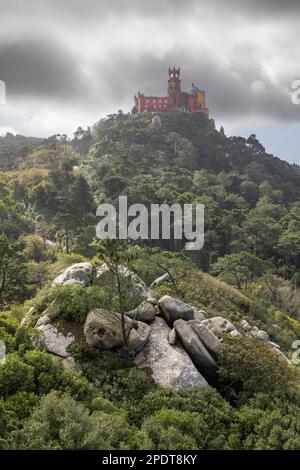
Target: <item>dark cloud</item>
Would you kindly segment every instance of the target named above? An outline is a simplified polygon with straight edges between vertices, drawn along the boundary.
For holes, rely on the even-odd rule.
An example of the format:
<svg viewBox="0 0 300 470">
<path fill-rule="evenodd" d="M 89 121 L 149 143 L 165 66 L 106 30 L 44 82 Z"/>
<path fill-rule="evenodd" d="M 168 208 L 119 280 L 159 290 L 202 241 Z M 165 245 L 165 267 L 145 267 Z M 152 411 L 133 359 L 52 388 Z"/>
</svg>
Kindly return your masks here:
<svg viewBox="0 0 300 470">
<path fill-rule="evenodd" d="M 116 103 L 116 110 L 119 103 L 125 102 L 127 97 L 131 97 L 139 91 L 145 94 L 164 96 L 166 94 L 168 66 L 181 66 L 182 89 L 188 89 L 193 82 L 201 89 L 205 89 L 207 96 L 207 102 L 212 115 L 221 118 L 235 118 L 254 115 L 270 120 L 291 121 L 300 121 L 300 107 L 294 106 L 286 89 L 290 87 L 290 81 L 280 88 L 272 83 L 259 61 L 254 62 L 251 54 L 239 73 L 235 73 L 239 68 L 239 64 L 229 69 L 208 59 L 200 53 L 199 56 L 191 55 L 184 49 L 176 49 L 166 56 L 158 59 L 150 54 L 136 60 L 130 59 L 123 55 L 119 54 L 98 69 L 99 83 L 103 83 L 104 89 L 104 95 L 108 101 Z"/>
<path fill-rule="evenodd" d="M 25 0 L 11 0 L 2 6 L 2 11 L 6 14 L 16 15 L 16 11 L 21 12 L 26 16 L 26 12 L 31 17 L 36 17 L 41 18 L 44 14 L 44 20 L 48 15 L 66 20 L 77 20 L 82 24 L 96 21 L 100 23 L 109 17 L 116 16 L 122 18 L 124 15 L 160 18 L 165 15 L 172 17 L 174 16 L 191 14 L 201 3 L 197 0 L 131 0 L 85 0 L 83 3 L 82 0 Z"/>
<path fill-rule="evenodd" d="M 6 81 L 9 98 L 16 99 L 21 96 L 27 98 L 29 115 L 31 100 L 47 102 L 60 102 L 60 110 L 67 108 L 70 116 L 75 109 L 77 114 L 87 115 L 90 110 L 107 110 L 123 109 L 128 112 L 133 104 L 133 96 L 138 90 L 146 94 L 161 95 L 166 93 L 167 68 L 171 65 L 181 66 L 183 88 L 187 88 L 194 82 L 207 92 L 207 101 L 212 117 L 234 119 L 246 119 L 250 116 L 257 120 L 299 122 L 300 116 L 300 106 L 293 105 L 287 91 L 293 79 L 300 78 L 300 65 L 298 76 L 293 76 L 294 62 L 299 64 L 293 34 L 300 20 L 300 0 L 225 0 L 151 0 L 33 0 L 0 0 L 0 79 Z M 293 46 L 293 59 L 290 55 L 289 45 Z M 259 24 L 260 41 L 256 38 Z M 272 29 L 272 36 L 267 35 Z"/>
<path fill-rule="evenodd" d="M 194 12 L 204 11 L 208 8 L 214 10 L 216 16 L 221 15 L 227 11 L 229 14 L 240 13 L 244 14 L 248 12 L 258 16 L 263 15 L 273 16 L 278 14 L 282 15 L 300 11 L 300 4 L 299 0 L 247 0 L 243 1 L 239 0 L 212 0 L 208 1 L 200 0 L 94 0 L 63 0 L 25 0 L 16 0 L 2 1 L 1 9 L 4 14 L 12 13 L 15 16 L 17 11 L 25 13 L 28 12 L 32 17 L 37 16 L 53 14 L 59 17 L 63 16 L 65 20 L 78 18 L 81 22 L 86 21 L 98 21 L 105 20 L 110 16 L 120 15 L 118 16 L 128 15 L 154 17 L 160 18 L 166 14 L 171 17 L 181 15 L 190 15 Z"/>
<path fill-rule="evenodd" d="M 185 90 L 194 82 L 207 93 L 207 101 L 213 116 L 224 117 L 235 117 L 256 114 L 260 117 L 290 121 L 300 120 L 300 109 L 293 104 L 285 91 L 272 83 L 263 70 L 263 65 L 249 53 L 249 60 L 240 65 L 237 54 L 236 63 L 227 68 L 203 55 L 191 54 L 184 48 L 177 48 L 159 59 L 150 53 L 135 59 L 129 57 L 122 51 L 117 52 L 94 68 L 92 80 L 84 75 L 81 69 L 80 62 L 70 50 L 55 42 L 31 41 L 19 43 L 10 43 L 0 46 L 1 79 L 7 83 L 8 96 L 18 97 L 52 99 L 80 106 L 84 103 L 93 103 L 95 107 L 111 105 L 118 109 L 122 104 L 130 108 L 133 103 L 133 96 L 139 91 L 151 95 L 165 95 L 167 84 L 167 71 L 169 66 L 181 66 L 182 74 L 182 86 Z M 257 91 L 253 82 L 260 83 L 263 89 Z M 287 81 L 286 88 L 291 85 Z"/>
<path fill-rule="evenodd" d="M 39 40 L 41 41 L 27 40 L 27 41 L 7 43 L 0 46 L 0 69 L 1 79 L 6 82 L 8 94 L 10 96 L 16 96 L 25 95 L 28 97 L 38 97 L 60 99 L 64 100 L 78 96 L 84 91 L 85 85 L 80 69 L 80 64 L 75 56 L 63 45 L 58 42 Z"/>
<path fill-rule="evenodd" d="M 262 13 L 266 14 L 270 17 L 277 14 L 288 14 L 292 12 L 300 12 L 300 4 L 299 0 L 250 0 L 243 2 L 236 0 L 229 0 L 229 2 L 245 11 L 251 11 L 259 15 Z"/>
</svg>

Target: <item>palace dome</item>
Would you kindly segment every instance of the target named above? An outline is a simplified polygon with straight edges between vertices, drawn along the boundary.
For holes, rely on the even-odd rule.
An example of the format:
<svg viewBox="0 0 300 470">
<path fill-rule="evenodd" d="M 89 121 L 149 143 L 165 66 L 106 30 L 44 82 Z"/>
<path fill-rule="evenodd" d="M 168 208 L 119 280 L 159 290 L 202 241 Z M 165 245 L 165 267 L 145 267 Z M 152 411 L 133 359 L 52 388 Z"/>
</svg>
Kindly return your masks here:
<svg viewBox="0 0 300 470">
<path fill-rule="evenodd" d="M 187 90 L 187 93 L 192 96 L 196 96 L 198 92 L 198 87 L 197 87 L 193 85 L 192 87 Z"/>
</svg>

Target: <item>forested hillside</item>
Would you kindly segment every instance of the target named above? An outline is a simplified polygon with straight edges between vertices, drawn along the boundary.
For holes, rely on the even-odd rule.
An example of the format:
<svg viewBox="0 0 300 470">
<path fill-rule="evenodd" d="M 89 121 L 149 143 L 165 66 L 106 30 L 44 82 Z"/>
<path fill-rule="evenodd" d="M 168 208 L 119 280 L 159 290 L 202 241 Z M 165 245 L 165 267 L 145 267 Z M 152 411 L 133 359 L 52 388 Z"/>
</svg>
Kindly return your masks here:
<svg viewBox="0 0 300 470">
<path fill-rule="evenodd" d="M 253 134 L 249 138 L 229 137 L 216 130 L 213 121 L 198 113 L 165 113 L 158 122 L 149 113 L 134 117 L 120 112 L 102 120 L 86 131 L 79 128 L 72 139 L 58 135 L 45 140 L 8 135 L 0 141 L 0 336 L 2 351 L 6 349 L 6 359 L 0 366 L 0 449 L 300 449 L 300 399 L 298 366 L 292 362 L 293 342 L 300 338 L 300 168 L 268 154 Z M 95 240 L 96 206 L 104 202 L 117 203 L 119 195 L 127 195 L 129 204 L 178 203 L 201 203 L 205 205 L 205 245 L 201 251 L 185 252 L 180 240 L 105 242 Z M 173 371 L 162 377 L 151 361 L 154 348 L 159 352 L 162 370 Z M 172 362 L 172 353 L 182 365 L 177 378 Z M 191 334 L 198 349 L 190 350 L 186 338 Z M 168 359 L 163 356 L 160 340 L 170 352 Z M 165 337 L 159 336 L 164 328 L 168 333 Z"/>
<path fill-rule="evenodd" d="M 16 136 L 11 133 L 7 133 L 3 136 L 0 136 L 0 170 L 3 171 L 10 170 L 18 166 L 22 160 L 24 160 L 32 151 L 43 143 L 45 139 L 38 138 L 34 137 L 27 137 L 20 135 L 16 135 Z"/>
</svg>

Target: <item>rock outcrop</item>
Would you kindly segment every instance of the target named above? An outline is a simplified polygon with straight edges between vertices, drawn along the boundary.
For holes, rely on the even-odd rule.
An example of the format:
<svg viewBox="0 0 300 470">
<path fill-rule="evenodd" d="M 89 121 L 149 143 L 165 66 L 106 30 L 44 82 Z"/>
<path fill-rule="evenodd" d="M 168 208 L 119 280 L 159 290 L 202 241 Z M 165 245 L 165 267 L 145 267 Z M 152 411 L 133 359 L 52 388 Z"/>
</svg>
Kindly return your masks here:
<svg viewBox="0 0 300 470">
<path fill-rule="evenodd" d="M 265 342 L 269 342 L 269 336 L 267 332 L 263 330 L 262 330 L 255 326 L 251 326 L 246 320 L 241 320 L 241 322 L 240 323 L 247 336 L 251 336 L 252 337 L 257 338 Z"/>
<path fill-rule="evenodd" d="M 88 313 L 84 326 L 84 333 L 86 341 L 89 346 L 96 347 L 104 350 L 108 350 L 124 346 L 124 339 L 122 327 L 122 319 L 120 314 L 102 309 L 96 309 Z M 134 322 L 125 316 L 125 334 L 127 338 L 128 347 L 136 351 L 140 351 L 147 341 L 149 337 L 151 329 L 149 325 L 138 321 Z"/>
<path fill-rule="evenodd" d="M 91 263 L 83 262 L 81 263 L 77 263 L 73 264 L 65 269 L 56 277 L 52 283 L 53 286 L 58 285 L 64 285 L 81 284 L 85 286 L 90 286 L 90 281 L 89 276 L 92 272 L 92 267 Z"/>
<path fill-rule="evenodd" d="M 156 317 L 151 326 L 151 333 L 148 341 L 141 352 L 135 356 L 134 363 L 138 368 L 146 370 L 156 384 L 161 386 L 178 388 L 185 387 L 190 387 L 209 386 L 204 378 L 199 372 L 186 352 L 179 346 L 169 344 L 168 339 L 171 330 L 162 318 Z"/>
<path fill-rule="evenodd" d="M 286 355 L 280 350 L 280 346 L 277 344 L 271 341 L 267 332 L 258 328 L 259 327 L 250 325 L 248 321 L 244 319 L 240 321 L 241 326 L 245 333 L 245 335 L 249 337 L 256 338 L 264 342 L 269 346 L 271 347 L 274 353 L 278 355 L 282 359 L 287 362 L 291 362 L 290 361 Z"/>
<path fill-rule="evenodd" d="M 217 361 L 220 354 L 224 335 L 236 336 L 241 334 L 232 322 L 221 316 L 207 318 L 207 313 L 166 294 L 158 301 L 152 297 L 144 282 L 134 273 L 120 264 L 118 269 L 122 292 L 135 308 L 124 313 L 124 325 L 122 325 L 122 314 L 97 307 L 89 312 L 84 325 L 59 319 L 56 298 L 51 302 L 36 323 L 32 340 L 34 345 L 60 358 L 65 367 L 74 368 L 76 364 L 70 352 L 70 347 L 74 342 L 84 340 L 90 348 L 96 347 L 105 350 L 113 350 L 127 346 L 135 356 L 134 362 L 137 367 L 145 370 L 156 384 L 167 387 L 194 387 L 215 385 L 217 381 Z M 62 271 L 53 282 L 53 285 L 89 285 L 93 266 L 89 263 L 76 263 Z M 254 338 L 264 342 L 279 356 L 286 361 L 290 361 L 281 351 L 279 346 L 271 341 L 267 332 L 249 324 L 245 319 L 240 324 L 240 330 L 244 336 Z M 102 287 L 115 289 L 117 294 L 117 279 L 105 263 L 97 270 L 97 281 Z M 37 314 L 33 306 L 25 316 L 20 325 L 32 324 Z M 154 281 L 151 286 L 158 285 L 168 279 L 165 274 Z"/>
<path fill-rule="evenodd" d="M 193 319 L 198 320 L 205 320 L 207 318 L 207 314 L 206 311 L 201 309 L 201 310 L 194 309 L 194 314 Z"/>
<path fill-rule="evenodd" d="M 153 302 L 152 302 L 147 299 L 139 305 L 134 309 L 125 313 L 126 316 L 132 319 L 136 319 L 136 320 L 148 323 L 151 323 L 154 319 L 156 315 L 156 308 L 153 304 Z"/>
<path fill-rule="evenodd" d="M 128 268 L 122 265 L 118 265 L 118 273 L 121 285 L 122 291 L 130 303 L 134 303 L 135 306 L 150 297 L 150 292 L 143 280 L 135 273 Z M 96 281 L 99 285 L 113 288 L 117 293 L 117 278 L 115 274 L 111 271 L 106 263 L 105 263 L 97 269 L 96 276 Z"/>
<path fill-rule="evenodd" d="M 176 343 L 177 337 L 176 331 L 173 327 L 172 331 L 171 329 L 168 335 L 168 340 L 169 344 L 174 345 Z"/>
<path fill-rule="evenodd" d="M 212 356 L 208 351 L 196 332 L 194 330 L 192 326 L 187 322 L 183 320 L 179 319 L 174 322 L 174 328 L 183 345 L 184 348 L 201 374 L 210 382 L 216 382 L 216 376 L 217 366 L 216 362 Z"/>
<path fill-rule="evenodd" d="M 150 286 L 150 289 L 152 289 L 161 285 L 164 283 L 169 281 L 170 279 L 170 275 L 167 273 L 166 273 L 161 276 L 155 279 Z"/>
<path fill-rule="evenodd" d="M 21 326 L 23 327 L 27 325 L 31 322 L 34 312 L 35 314 L 35 308 L 32 306 L 28 311 L 23 318 L 20 323 L 20 327 Z"/>
<path fill-rule="evenodd" d="M 37 333 L 32 339 L 34 346 L 47 351 L 49 353 L 53 354 L 62 358 L 67 358 L 71 355 L 68 349 L 71 344 L 75 341 L 75 336 L 69 331 L 65 332 L 60 328 L 59 324 L 52 323 L 50 318 L 46 315 L 45 315 L 39 319 L 36 325 Z"/>
<path fill-rule="evenodd" d="M 171 327 L 175 321 L 179 319 L 186 320 L 190 320 L 194 318 L 194 311 L 195 309 L 191 306 L 187 304 L 168 295 L 165 295 L 160 299 L 158 303 L 162 316 Z"/>
<path fill-rule="evenodd" d="M 233 331 L 237 331 L 234 325 L 229 321 L 223 317 L 219 316 L 217 316 L 202 321 L 203 324 L 207 326 L 208 329 L 212 331 L 212 332 L 217 338 L 221 339 L 224 334 L 226 333 L 230 333 Z"/>
<path fill-rule="evenodd" d="M 209 352 L 214 358 L 218 358 L 219 354 L 220 354 L 222 345 L 220 340 L 217 337 L 212 331 L 208 329 L 206 325 L 200 321 L 196 320 L 192 320 L 188 322 L 188 323 L 193 329 L 206 348 Z"/>
</svg>

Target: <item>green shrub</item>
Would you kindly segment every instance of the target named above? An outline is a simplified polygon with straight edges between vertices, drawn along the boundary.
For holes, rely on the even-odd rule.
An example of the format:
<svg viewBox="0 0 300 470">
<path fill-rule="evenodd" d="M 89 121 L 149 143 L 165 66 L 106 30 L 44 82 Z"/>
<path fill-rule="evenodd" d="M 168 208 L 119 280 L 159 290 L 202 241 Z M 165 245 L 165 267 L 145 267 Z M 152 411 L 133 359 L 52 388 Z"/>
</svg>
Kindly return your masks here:
<svg viewBox="0 0 300 470">
<path fill-rule="evenodd" d="M 129 403 L 127 408 L 128 418 L 130 422 L 136 425 L 140 426 L 145 418 L 152 415 L 160 410 L 164 408 L 172 408 L 171 401 L 176 393 L 173 389 L 169 389 L 160 387 L 154 387 L 151 391 L 143 396 L 142 400 L 135 403 Z"/>
<path fill-rule="evenodd" d="M 236 420 L 231 427 L 231 436 L 235 438 L 236 448 L 251 450 L 298 450 L 300 447 L 300 408 L 297 404 L 277 399 L 270 399 L 269 395 L 258 394 L 247 402 L 237 413 Z"/>
<path fill-rule="evenodd" d="M 27 352 L 24 356 L 24 362 L 32 367 L 34 371 L 35 385 L 36 393 L 40 394 L 44 394 L 49 393 L 52 389 L 56 389 L 60 385 L 64 371 L 63 365 L 59 359 L 54 357 L 47 353 L 42 351 L 32 350 L 34 351 Z"/>
<path fill-rule="evenodd" d="M 126 369 L 118 369 L 114 371 L 104 373 L 102 377 L 98 377 L 96 384 L 104 397 L 126 408 L 130 404 L 135 404 L 140 402 L 143 398 L 153 387 L 153 386 L 145 373 L 134 368 L 128 368 Z"/>
<path fill-rule="evenodd" d="M 57 358 L 45 352 L 33 350 L 25 353 L 23 358 L 16 353 L 8 355 L 4 364 L 0 366 L 0 394 L 6 398 L 20 392 L 33 392 L 39 395 L 45 394 L 53 390 L 65 391 L 83 401 L 91 400 L 95 394 L 93 387 L 88 382 L 86 378 L 76 371 L 64 368 L 61 361 Z"/>
<path fill-rule="evenodd" d="M 7 398 L 5 405 L 7 410 L 9 410 L 15 414 L 19 420 L 23 420 L 29 416 L 34 406 L 38 404 L 39 398 L 35 393 L 22 391 L 14 394 Z"/>
<path fill-rule="evenodd" d="M 109 400 L 98 395 L 98 396 L 93 399 L 91 403 L 91 407 L 92 411 L 99 411 L 110 414 L 112 413 L 116 413 L 118 412 L 118 408 L 110 401 Z"/>
<path fill-rule="evenodd" d="M 227 336 L 224 341 L 218 370 L 223 392 L 229 391 L 233 392 L 238 403 L 244 403 L 255 394 L 260 392 L 278 396 L 287 394 L 289 387 L 292 387 L 296 377 L 298 376 L 287 363 L 274 353 L 268 345 L 257 339 L 241 337 L 233 337 Z"/>
<path fill-rule="evenodd" d="M 8 317 L 9 316 L 5 313 L 0 313 L 0 340 L 1 340 L 5 343 L 6 347 L 6 351 L 7 353 L 12 352 L 15 350 L 15 334 L 18 328 L 18 323 L 17 321 L 13 319 Z"/>
<path fill-rule="evenodd" d="M 13 411 L 8 409 L 6 404 L 4 400 L 0 399 L 0 450 L 9 448 L 9 438 L 10 432 L 14 430 L 18 426 L 18 421 L 17 417 Z"/>
<path fill-rule="evenodd" d="M 196 440 L 193 435 L 192 426 L 196 423 L 193 421 L 195 417 L 190 413 L 186 413 L 163 409 L 153 416 L 146 419 L 142 427 L 142 429 L 154 443 L 155 449 L 160 450 L 198 450 L 198 445 Z"/>
<path fill-rule="evenodd" d="M 36 307 L 41 314 L 45 310 L 49 316 L 53 318 L 58 318 L 84 324 L 88 311 L 96 307 L 105 308 L 110 305 L 108 295 L 100 286 L 92 286 L 87 288 L 80 285 L 61 286 L 59 285 L 49 289 L 44 296 L 38 299 Z"/>
<path fill-rule="evenodd" d="M 111 415 L 97 411 L 91 412 L 81 403 L 79 403 L 67 394 L 59 394 L 56 392 L 52 392 L 42 398 L 40 403 L 34 410 L 31 416 L 26 422 L 22 430 L 16 433 L 14 447 L 21 449 L 37 449 L 41 450 L 50 449 L 56 450 L 63 449 L 136 449 L 149 441 L 145 435 L 136 429 L 128 425 L 124 416 L 115 414 Z"/>
<path fill-rule="evenodd" d="M 19 322 L 14 318 L 11 317 L 11 312 L 7 313 L 0 313 L 0 339 L 5 343 L 6 349 L 6 353 L 11 353 L 15 351 L 24 352 L 27 350 L 32 348 L 32 344 L 30 339 L 30 335 L 27 328 L 21 327 L 19 326 Z"/>
<path fill-rule="evenodd" d="M 230 424 L 234 418 L 234 409 L 221 396 L 214 388 L 203 388 L 193 389 L 192 388 L 179 390 L 165 389 L 160 389 L 154 390 L 145 396 L 138 406 L 135 414 L 133 415 L 136 420 L 144 417 L 144 425 L 158 427 L 160 433 L 170 436 L 174 434 L 171 428 L 178 429 L 178 433 L 185 436 L 188 435 L 189 439 L 193 439 L 201 449 L 216 449 L 225 447 L 227 440 Z M 183 421 L 179 421 L 187 416 L 195 423 L 195 428 L 191 434 L 183 425 Z M 169 413 L 165 410 L 169 411 L 174 420 L 168 422 L 165 417 Z M 160 437 L 157 441 L 149 434 L 152 438 L 158 444 Z M 161 449 L 168 449 L 168 447 L 161 447 Z M 178 416 L 178 424 L 176 421 L 176 416 Z M 166 446 L 167 442 L 163 444 Z"/>
<path fill-rule="evenodd" d="M 25 364 L 22 360 L 16 353 L 12 353 L 7 355 L 5 363 L 0 366 L 0 394 L 6 397 L 20 391 L 30 392 L 35 390 L 34 369 L 31 365 Z"/>
<path fill-rule="evenodd" d="M 198 413 L 166 409 L 162 409 L 152 417 L 146 418 L 143 424 L 142 429 L 151 439 L 154 443 L 157 450 L 194 450 L 207 448 L 207 437 L 205 432 L 207 428 L 202 416 Z"/>
</svg>

